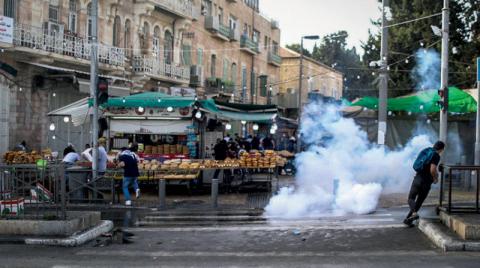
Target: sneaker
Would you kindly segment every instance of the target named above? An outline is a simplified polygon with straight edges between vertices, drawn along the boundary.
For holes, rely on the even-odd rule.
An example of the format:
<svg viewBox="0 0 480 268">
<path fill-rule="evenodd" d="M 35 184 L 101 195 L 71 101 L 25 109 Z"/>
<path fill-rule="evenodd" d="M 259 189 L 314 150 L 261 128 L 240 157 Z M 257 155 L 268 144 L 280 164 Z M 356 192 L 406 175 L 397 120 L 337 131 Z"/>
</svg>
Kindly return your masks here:
<svg viewBox="0 0 480 268">
<path fill-rule="evenodd" d="M 416 215 L 413 215 L 406 219 L 408 220 L 408 221 L 412 223 L 417 220 L 419 219 L 419 215 L 418 214 L 414 214 Z"/>
<path fill-rule="evenodd" d="M 137 189 L 136 192 L 136 199 L 139 199 L 140 197 L 140 189 Z"/>
<path fill-rule="evenodd" d="M 126 207 L 127 206 L 131 206 L 132 205 L 132 201 L 128 200 L 126 201 L 125 202 Z"/>
<path fill-rule="evenodd" d="M 409 227 L 414 227 L 414 224 L 411 222 L 413 221 L 411 221 L 407 218 L 405 219 L 404 219 L 403 223 Z"/>
</svg>

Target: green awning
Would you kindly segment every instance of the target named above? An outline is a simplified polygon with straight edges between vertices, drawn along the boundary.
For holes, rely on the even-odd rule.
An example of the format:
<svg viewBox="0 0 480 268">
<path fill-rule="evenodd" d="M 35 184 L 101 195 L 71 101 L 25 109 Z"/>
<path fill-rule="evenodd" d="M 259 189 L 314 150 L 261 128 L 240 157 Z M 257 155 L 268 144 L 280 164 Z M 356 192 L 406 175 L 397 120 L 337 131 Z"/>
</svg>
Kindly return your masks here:
<svg viewBox="0 0 480 268">
<path fill-rule="evenodd" d="M 437 113 L 440 111 L 440 107 L 438 103 L 441 99 L 436 90 L 429 90 L 427 91 L 420 91 L 413 95 L 404 96 L 395 98 L 388 98 L 387 107 L 388 111 L 400 111 L 416 113 Z M 472 113 L 476 112 L 477 104 L 474 98 L 473 98 L 467 93 L 455 87 L 449 87 L 449 112 L 454 113 Z M 364 97 L 357 101 L 353 102 L 350 106 L 359 106 L 374 110 L 378 110 L 378 98 L 370 97 Z"/>
<path fill-rule="evenodd" d="M 243 111 L 239 112 L 223 110 L 219 109 L 217 105 L 213 99 L 209 99 L 207 100 L 203 100 L 199 102 L 201 109 L 209 113 L 214 114 L 221 119 L 230 120 L 253 122 L 262 123 L 266 122 L 270 122 L 277 114 L 277 112 L 253 112 Z M 235 108 L 240 110 L 243 106 L 240 104 L 236 104 Z M 265 106 L 265 108 L 271 109 L 273 106 Z M 260 108 L 262 107 L 256 104 L 256 108 Z"/>
<path fill-rule="evenodd" d="M 166 107 L 178 108 L 189 107 L 193 105 L 195 101 L 195 99 L 191 97 L 185 97 L 173 96 L 158 92 L 147 92 L 138 94 L 122 97 L 109 98 L 107 103 L 101 106 L 107 108 L 112 107 L 135 108 L 139 107 L 150 108 L 168 108 Z"/>
</svg>

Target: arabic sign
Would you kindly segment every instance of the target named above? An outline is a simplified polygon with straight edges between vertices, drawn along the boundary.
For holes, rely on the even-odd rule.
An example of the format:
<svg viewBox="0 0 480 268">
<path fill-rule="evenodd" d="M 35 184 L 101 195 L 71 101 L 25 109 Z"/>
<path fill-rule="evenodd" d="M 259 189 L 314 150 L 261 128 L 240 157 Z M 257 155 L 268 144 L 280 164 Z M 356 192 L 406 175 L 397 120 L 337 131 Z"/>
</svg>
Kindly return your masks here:
<svg viewBox="0 0 480 268">
<path fill-rule="evenodd" d="M 14 23 L 12 18 L 3 16 L 0 16 L 0 43 L 13 44 L 13 23 Z"/>
</svg>

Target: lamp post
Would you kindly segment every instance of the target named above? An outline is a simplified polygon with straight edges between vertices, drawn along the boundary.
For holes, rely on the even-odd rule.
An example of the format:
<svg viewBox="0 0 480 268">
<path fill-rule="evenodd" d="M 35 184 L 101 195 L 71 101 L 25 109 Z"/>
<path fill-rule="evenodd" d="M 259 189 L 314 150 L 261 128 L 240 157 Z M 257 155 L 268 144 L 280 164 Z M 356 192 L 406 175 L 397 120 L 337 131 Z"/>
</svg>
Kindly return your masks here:
<svg viewBox="0 0 480 268">
<path fill-rule="evenodd" d="M 304 39 L 311 40 L 318 40 L 320 37 L 317 35 L 310 35 L 308 36 L 302 36 L 301 38 L 300 53 L 300 61 L 299 82 L 298 103 L 298 125 L 299 129 L 301 127 L 302 105 L 302 92 L 303 72 L 303 41 Z M 298 154 L 301 150 L 301 138 L 299 135 L 297 145 L 297 152 Z"/>
</svg>

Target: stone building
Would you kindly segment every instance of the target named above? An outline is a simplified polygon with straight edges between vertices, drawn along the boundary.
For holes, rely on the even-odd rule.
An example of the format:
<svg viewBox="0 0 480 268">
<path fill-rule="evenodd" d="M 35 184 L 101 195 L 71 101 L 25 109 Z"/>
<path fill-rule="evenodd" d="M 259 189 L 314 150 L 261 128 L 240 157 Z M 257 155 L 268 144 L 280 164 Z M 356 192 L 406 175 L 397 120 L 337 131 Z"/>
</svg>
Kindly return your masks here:
<svg viewBox="0 0 480 268">
<path fill-rule="evenodd" d="M 304 56 L 303 64 L 302 97 L 302 104 L 307 103 L 308 94 L 315 93 L 319 94 L 325 97 L 330 97 L 338 100 L 342 98 L 343 86 L 343 73 L 340 72 L 326 65 L 311 58 Z M 300 54 L 287 48 L 280 48 L 280 55 L 282 59 L 280 70 L 280 82 L 278 86 L 278 92 L 275 92 L 275 100 L 279 108 L 283 110 L 285 116 L 295 118 L 297 118 L 300 65 Z"/>
<path fill-rule="evenodd" d="M 151 90 L 172 93 L 174 89 L 185 89 L 189 93 L 203 97 L 221 93 L 234 94 L 236 100 L 251 103 L 267 103 L 267 87 L 279 79 L 280 61 L 277 51 L 280 35 L 277 22 L 266 19 L 259 13 L 258 0 L 235 1 L 182 0 L 99 0 L 98 42 L 99 74 L 110 81 L 110 93 L 115 96 L 127 95 L 135 91 Z M 89 128 L 73 126 L 60 117 L 47 117 L 48 112 L 73 102 L 89 96 L 89 82 L 92 24 L 91 0 L 0 0 L 0 25 L 5 31 L 0 36 L 0 154 L 24 140 L 31 149 L 50 147 L 56 150 L 63 148 L 70 141 L 75 141 L 77 148 L 90 141 Z M 49 130 L 53 123 L 54 131 Z"/>
<path fill-rule="evenodd" d="M 245 0 L 241 1 L 229 0 L 202 0 L 201 5 L 201 11 L 199 19 L 192 24 L 192 48 L 196 55 L 192 59 L 192 85 L 202 89 L 206 95 L 222 93 L 228 96 L 233 95 L 235 100 L 249 103 L 264 104 L 268 102 L 270 85 L 276 83 L 279 79 L 281 60 L 278 53 L 280 38 L 280 30 L 277 21 L 268 19 L 259 13 L 259 0 Z"/>
</svg>

